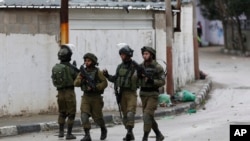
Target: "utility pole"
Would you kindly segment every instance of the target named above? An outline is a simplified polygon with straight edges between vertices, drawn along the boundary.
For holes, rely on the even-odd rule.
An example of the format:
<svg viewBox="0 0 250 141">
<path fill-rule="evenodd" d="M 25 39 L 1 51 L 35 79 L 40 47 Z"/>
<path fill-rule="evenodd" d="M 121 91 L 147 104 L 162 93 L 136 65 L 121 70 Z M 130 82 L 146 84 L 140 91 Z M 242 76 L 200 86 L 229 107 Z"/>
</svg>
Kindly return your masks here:
<svg viewBox="0 0 250 141">
<path fill-rule="evenodd" d="M 193 11 L 193 43 L 194 47 L 193 45 L 194 51 L 194 68 L 195 78 L 196 80 L 200 79 L 199 64 L 199 54 L 198 49 L 199 49 L 198 45 L 197 36 L 196 19 L 196 0 L 194 0 L 192 1 Z"/>
<path fill-rule="evenodd" d="M 68 0 L 61 0 L 60 16 L 60 44 L 63 45 L 61 44 L 65 44 L 69 43 L 69 32 L 68 17 Z"/>
<path fill-rule="evenodd" d="M 167 81 L 166 86 L 167 90 L 167 94 L 171 94 L 169 95 L 173 96 L 174 92 L 173 72 L 173 65 L 172 48 L 173 30 L 172 19 L 172 15 L 171 0 L 165 0 L 166 10 L 165 9 L 166 21 L 166 52 L 167 72 Z"/>
</svg>

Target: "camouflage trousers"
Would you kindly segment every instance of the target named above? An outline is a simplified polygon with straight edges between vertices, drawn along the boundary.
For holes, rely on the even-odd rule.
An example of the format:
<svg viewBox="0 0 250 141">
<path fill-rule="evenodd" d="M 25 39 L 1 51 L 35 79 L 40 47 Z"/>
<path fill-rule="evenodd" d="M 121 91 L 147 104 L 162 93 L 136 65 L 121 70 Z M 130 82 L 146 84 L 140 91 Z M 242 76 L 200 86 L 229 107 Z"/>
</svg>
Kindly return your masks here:
<svg viewBox="0 0 250 141">
<path fill-rule="evenodd" d="M 103 98 L 101 95 L 87 96 L 89 95 L 84 95 L 82 96 L 81 109 L 81 117 L 83 129 L 84 128 L 90 129 L 91 127 L 91 125 L 89 121 L 89 117 L 91 116 L 95 122 L 96 123 L 101 127 L 104 127 L 105 125 L 104 119 L 103 118 L 103 114 L 102 110 L 104 105 Z"/>
<path fill-rule="evenodd" d="M 152 95 L 154 96 L 141 96 L 142 106 L 143 114 L 144 130 L 146 132 L 150 132 L 151 128 L 154 129 L 158 129 L 158 125 L 156 121 L 155 120 L 154 115 L 156 108 L 157 110 L 158 100 L 158 96 L 156 95 Z"/>
<path fill-rule="evenodd" d="M 68 126 L 73 126 L 74 121 L 76 112 L 76 99 L 74 89 L 67 89 L 63 90 L 59 90 L 58 92 L 57 99 L 59 113 L 58 122 L 60 124 L 65 124 L 66 117 L 67 119 L 68 117 L 67 122 Z"/>
<path fill-rule="evenodd" d="M 122 94 L 121 101 L 121 109 L 123 116 L 123 123 L 126 129 L 129 126 L 133 128 L 134 126 L 134 119 L 136 111 L 137 101 L 137 96 L 136 91 L 124 91 L 120 94 Z"/>
</svg>

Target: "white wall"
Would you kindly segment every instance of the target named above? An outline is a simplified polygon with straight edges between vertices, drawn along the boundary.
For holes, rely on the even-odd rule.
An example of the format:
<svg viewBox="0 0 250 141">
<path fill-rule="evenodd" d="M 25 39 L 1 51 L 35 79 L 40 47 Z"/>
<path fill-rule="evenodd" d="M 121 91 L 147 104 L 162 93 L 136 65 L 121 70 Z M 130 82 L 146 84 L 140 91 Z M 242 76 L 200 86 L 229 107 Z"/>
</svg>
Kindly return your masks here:
<svg viewBox="0 0 250 141">
<path fill-rule="evenodd" d="M 51 80 L 51 68 L 57 61 L 58 44 L 57 43 L 58 37 L 46 34 L 0 34 L 0 60 L 1 58 L 0 67 L 1 78 L 0 81 L 0 116 L 9 115 L 17 115 L 33 113 L 40 113 L 53 112 L 57 113 L 56 90 L 53 86 Z M 166 35 L 164 29 L 153 29 L 153 15 L 152 11 L 130 11 L 131 15 L 128 14 L 123 11 L 116 11 L 114 16 L 110 16 L 108 11 L 109 18 L 104 17 L 105 12 L 99 15 L 97 11 L 92 11 L 98 20 L 94 22 L 96 27 L 80 26 L 82 21 L 86 25 L 84 14 L 76 15 L 74 18 L 70 17 L 73 22 L 70 22 L 70 43 L 75 44 L 74 54 L 72 58 L 77 61 L 78 67 L 83 63 L 83 55 L 88 52 L 95 53 L 98 58 L 100 69 L 108 69 L 110 74 L 114 74 L 117 66 L 121 61 L 118 53 L 119 49 L 115 44 L 122 42 L 128 43 L 134 50 L 134 59 L 140 63 L 142 60 L 140 49 L 145 45 L 155 47 L 157 51 L 157 60 L 165 67 L 163 61 L 166 61 Z M 187 82 L 194 80 L 193 63 L 193 45 L 192 28 L 192 9 L 189 7 L 183 7 L 182 12 L 182 33 L 175 33 L 173 48 L 173 53 L 174 77 L 175 87 L 183 86 Z M 109 83 L 108 87 L 105 91 L 104 96 L 105 105 L 104 110 L 110 110 L 117 109 L 113 88 L 113 84 Z M 82 92 L 78 87 L 76 90 L 77 98 L 77 110 L 79 113 Z M 109 24 L 102 25 L 102 17 L 106 23 L 110 23 L 107 19 L 114 21 L 121 20 L 113 26 Z M 87 19 L 92 16 L 86 13 Z M 117 29 L 120 25 L 123 29 Z M 135 17 L 140 15 L 140 19 Z M 74 22 L 78 19 L 80 22 Z M 88 19 L 93 22 L 93 19 Z M 140 102 L 138 97 L 138 104 Z"/>
<path fill-rule="evenodd" d="M 139 63 L 143 61 L 142 60 L 140 49 L 145 45 L 154 47 L 155 41 L 155 32 L 153 29 L 153 15 L 151 11 L 137 10 L 131 10 L 128 14 L 124 9 L 118 10 L 112 10 L 90 9 L 71 9 L 69 14 L 70 24 L 70 42 L 75 45 L 76 49 L 75 53 L 72 57 L 77 61 L 78 67 L 84 62 L 82 58 L 85 53 L 89 52 L 93 53 L 98 57 L 99 67 L 101 70 L 105 68 L 111 73 L 109 74 L 115 74 L 116 68 L 121 62 L 119 54 L 119 49 L 117 46 L 118 43 L 125 43 L 129 44 L 132 49 L 134 49 L 134 54 L 133 59 Z M 115 98 L 113 84 L 109 83 L 104 93 L 104 104 L 105 102 L 104 110 L 112 110 L 117 109 L 116 99 Z M 80 88 L 76 90 L 77 94 L 78 107 L 80 107 L 80 102 L 82 93 Z M 140 100 L 138 98 L 138 104 L 140 104 Z"/>
<path fill-rule="evenodd" d="M 130 45 L 131 48 L 134 49 L 134 54 L 133 59 L 137 61 L 138 63 L 142 62 L 142 59 L 140 50 L 142 46 L 147 45 L 152 45 L 154 40 L 154 30 L 77 30 L 73 30 L 70 35 L 71 39 L 70 40 L 71 43 L 75 44 L 76 52 L 73 57 L 77 61 L 78 67 L 84 62 L 82 58 L 85 53 L 90 52 L 94 53 L 98 57 L 99 67 L 102 71 L 105 67 L 109 72 L 110 74 L 114 75 L 116 70 L 117 65 L 121 63 L 121 60 L 119 54 L 119 48 L 115 45 L 118 43 L 124 42 Z M 105 105 L 104 108 L 106 110 L 112 110 L 117 108 L 114 92 L 113 84 L 109 83 L 107 88 L 105 89 L 104 96 Z M 80 107 L 80 97 L 82 94 L 79 87 L 77 90 L 78 107 Z M 139 103 L 139 98 L 138 101 Z"/>
<path fill-rule="evenodd" d="M 49 111 L 56 111 L 56 93 L 55 89 L 51 87 L 51 80 L 50 78 L 52 65 L 56 62 L 57 58 L 55 54 L 57 51 L 57 44 L 54 36 L 44 35 L 36 35 L 14 34 L 7 35 L 5 34 L 0 34 L 0 51 L 1 49 L 0 56 L 1 56 L 0 71 L 1 76 L 0 83 L 0 116 L 7 115 L 18 115 L 30 113 L 43 113 Z"/>
<path fill-rule="evenodd" d="M 176 33 L 175 36 L 174 51 L 174 55 L 177 56 L 174 60 L 174 64 L 175 88 L 184 86 L 185 84 L 189 82 L 194 81 L 194 62 L 193 33 L 193 12 L 191 4 L 186 6 L 182 7 L 181 16 L 182 14 L 181 19 L 182 23 L 181 28 L 182 31 L 180 35 L 180 33 Z"/>
<path fill-rule="evenodd" d="M 194 64 L 193 43 L 193 31 L 192 12 L 192 6 L 190 5 L 184 5 L 186 6 L 182 6 L 181 13 L 181 32 L 175 32 L 174 35 L 172 48 L 173 62 L 173 69 L 174 89 L 176 90 L 181 87 L 185 85 L 186 83 L 194 81 Z M 162 60 L 166 61 L 166 32 L 162 29 L 157 29 L 156 32 L 156 41 L 157 59 L 164 67 L 164 63 L 162 63 Z"/>
</svg>

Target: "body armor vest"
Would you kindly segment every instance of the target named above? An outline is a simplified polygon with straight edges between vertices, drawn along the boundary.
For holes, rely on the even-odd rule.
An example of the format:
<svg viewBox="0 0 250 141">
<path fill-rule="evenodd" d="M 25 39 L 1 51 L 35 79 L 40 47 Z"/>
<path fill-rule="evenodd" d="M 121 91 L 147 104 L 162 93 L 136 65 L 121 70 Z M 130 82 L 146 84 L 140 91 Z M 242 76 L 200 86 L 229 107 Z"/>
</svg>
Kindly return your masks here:
<svg viewBox="0 0 250 141">
<path fill-rule="evenodd" d="M 96 68 L 90 71 L 87 71 L 85 67 L 85 70 L 88 76 L 89 75 L 96 83 L 96 84 L 100 83 L 100 79 L 98 77 L 98 68 Z M 81 87 L 81 90 L 85 92 L 84 93 L 90 94 L 88 93 L 102 94 L 103 92 L 104 91 L 93 90 L 89 91 L 87 90 L 88 86 L 88 85 L 86 81 L 86 80 L 83 79 Z"/>
<path fill-rule="evenodd" d="M 116 82 L 115 82 L 117 87 L 123 88 L 127 89 L 136 90 L 137 86 L 136 85 L 136 79 L 134 75 L 135 69 L 135 68 L 131 66 L 133 65 L 125 64 L 127 65 L 123 64 L 121 64 L 118 66 L 117 73 L 117 77 Z"/>
</svg>

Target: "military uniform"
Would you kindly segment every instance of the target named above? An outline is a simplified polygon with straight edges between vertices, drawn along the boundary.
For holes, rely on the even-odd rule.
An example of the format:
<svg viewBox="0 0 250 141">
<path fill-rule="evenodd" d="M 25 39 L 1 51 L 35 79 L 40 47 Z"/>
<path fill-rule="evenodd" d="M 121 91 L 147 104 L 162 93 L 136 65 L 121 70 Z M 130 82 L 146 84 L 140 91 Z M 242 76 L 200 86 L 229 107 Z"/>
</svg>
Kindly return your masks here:
<svg viewBox="0 0 250 141">
<path fill-rule="evenodd" d="M 73 83 L 78 74 L 77 70 L 73 65 L 69 63 L 71 59 L 72 52 L 68 45 L 66 44 L 67 45 L 62 45 L 60 51 L 59 49 L 58 56 L 59 60 L 61 60 L 60 64 L 66 65 L 65 66 L 67 70 L 69 70 L 68 76 L 66 77 L 70 80 L 65 80 L 63 81 L 68 81 L 66 86 L 61 87 L 57 87 L 58 92 L 57 99 L 59 114 L 58 120 L 59 126 L 59 137 L 64 137 L 64 127 L 66 118 L 68 118 L 67 121 L 67 127 L 68 127 L 66 139 L 73 139 L 77 138 L 71 134 L 74 122 L 76 111 L 76 98 L 74 88 L 74 83 Z M 53 74 L 54 73 L 52 69 L 52 76 Z"/>
<path fill-rule="evenodd" d="M 139 80 L 140 92 L 140 96 L 142 103 L 143 116 L 144 128 L 144 134 L 143 141 L 147 141 L 148 135 L 152 128 L 153 130 L 156 134 L 156 141 L 160 141 L 164 139 L 164 137 L 161 133 L 158 128 L 158 125 L 154 118 L 154 114 L 158 104 L 158 97 L 159 93 L 158 89 L 165 84 L 165 74 L 163 69 L 162 66 L 155 61 L 155 50 L 149 47 L 145 47 L 147 48 L 142 48 L 142 54 L 144 51 L 148 51 L 154 55 L 153 59 L 150 63 L 146 65 L 144 61 L 141 65 L 141 66 L 145 71 L 150 78 L 140 77 Z"/>
<path fill-rule="evenodd" d="M 68 117 L 68 118 L 67 122 L 68 126 L 73 126 L 76 110 L 76 98 L 74 89 L 74 85 L 72 82 L 72 86 L 70 86 L 66 88 L 57 88 L 58 92 L 57 99 L 59 112 L 60 114 L 58 119 L 58 123 L 64 125 L 66 117 Z M 73 81 L 76 77 L 77 75 L 77 72 L 72 69 L 71 68 L 72 77 Z M 61 63 L 69 66 L 72 64 L 68 63 Z"/>
<path fill-rule="evenodd" d="M 113 75 L 105 75 L 109 81 L 114 83 L 115 87 L 119 88 L 120 93 L 121 97 L 120 103 L 123 116 L 123 123 L 125 127 L 128 131 L 125 138 L 122 140 L 134 140 L 134 136 L 132 130 L 134 127 L 134 119 L 136 111 L 137 101 L 137 92 L 136 94 L 137 86 L 137 80 L 136 69 L 132 63 L 132 62 L 131 58 L 129 61 L 123 62 L 119 64 L 116 70 L 116 74 L 112 76 Z M 124 47 L 120 49 L 119 54 L 123 53 L 127 55 L 129 56 L 127 57 L 132 57 L 133 51 L 134 50 L 130 49 L 128 45 L 125 45 Z"/>
<path fill-rule="evenodd" d="M 85 132 L 85 137 L 81 140 L 84 141 L 91 141 L 91 138 L 89 132 L 91 125 L 89 121 L 89 118 L 91 115 L 94 120 L 101 128 L 102 135 L 101 135 L 100 139 L 103 140 L 106 138 L 107 131 L 103 117 L 103 113 L 102 110 L 104 105 L 103 98 L 102 93 L 103 95 L 104 90 L 107 86 L 107 81 L 105 77 L 101 71 L 96 67 L 93 67 L 89 69 L 85 68 L 85 72 L 86 71 L 88 76 L 95 80 L 96 86 L 97 87 L 93 90 L 88 90 L 89 85 L 88 84 L 84 78 L 81 73 L 79 73 L 74 83 L 75 86 L 80 87 L 81 87 L 81 89 L 84 93 L 82 97 L 81 106 L 81 119 L 83 127 Z M 94 61 L 96 64 L 97 59 L 93 54 L 87 53 L 84 58 L 88 58 L 86 56 L 90 57 L 90 58 L 94 57 Z"/>
</svg>

